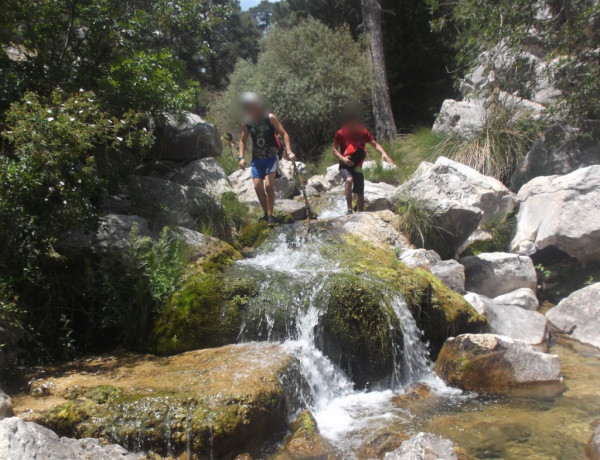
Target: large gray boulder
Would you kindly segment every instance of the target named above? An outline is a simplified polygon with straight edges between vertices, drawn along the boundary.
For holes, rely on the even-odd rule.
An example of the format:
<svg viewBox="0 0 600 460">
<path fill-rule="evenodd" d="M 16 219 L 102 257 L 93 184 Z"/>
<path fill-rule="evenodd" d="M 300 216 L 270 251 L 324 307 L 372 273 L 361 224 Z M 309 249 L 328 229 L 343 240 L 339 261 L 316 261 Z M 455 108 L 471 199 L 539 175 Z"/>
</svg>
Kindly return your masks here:
<svg viewBox="0 0 600 460">
<path fill-rule="evenodd" d="M 558 356 L 540 352 L 534 349 L 531 345 L 516 341 L 508 337 L 491 334 L 465 334 L 447 339 L 437 359 L 435 369 L 437 374 L 450 385 L 459 387 L 465 390 L 483 392 L 494 394 L 506 394 L 515 389 L 524 388 L 535 390 L 534 384 L 557 384 L 561 382 L 560 371 L 560 361 Z"/>
<path fill-rule="evenodd" d="M 560 331 L 569 335 L 576 340 L 600 348 L 600 283 L 595 283 L 573 293 L 547 312 L 546 316 L 552 325 Z"/>
<path fill-rule="evenodd" d="M 490 298 L 473 293 L 466 293 L 465 298 L 475 309 L 480 314 L 485 316 L 490 326 L 490 332 L 509 337 L 515 340 L 534 345 L 540 344 L 546 341 L 548 337 L 548 327 L 546 318 L 541 314 L 535 311 L 526 310 L 514 305 L 500 305 Z"/>
<path fill-rule="evenodd" d="M 465 267 L 466 285 L 466 290 L 492 298 L 515 291 L 520 288 L 536 289 L 537 281 L 537 275 L 532 261 L 529 257 L 508 253 L 483 253 L 476 256 L 470 256 L 460 259 L 460 263 Z"/>
<path fill-rule="evenodd" d="M 250 165 L 244 170 L 237 170 L 228 177 L 234 191 L 238 196 L 239 201 L 246 203 L 259 203 L 254 188 Z M 280 168 L 282 176 L 275 180 L 275 191 L 276 199 L 285 199 L 293 197 L 297 184 L 292 162 L 283 159 L 280 163 Z M 300 162 L 296 162 L 299 172 L 303 173 L 306 169 L 304 164 Z"/>
<path fill-rule="evenodd" d="M 535 178 L 523 186 L 517 196 L 520 206 L 517 218 L 517 232 L 511 243 L 511 251 L 521 254 L 531 256 L 546 249 L 557 249 L 584 263 L 600 260 L 600 186 L 600 164 L 580 169 L 563 176 L 548 176 Z"/>
<path fill-rule="evenodd" d="M 295 221 L 305 219 L 307 218 L 307 215 L 305 203 L 302 201 L 287 199 L 275 200 L 275 212 L 289 216 Z"/>
<path fill-rule="evenodd" d="M 365 211 L 381 211 L 391 209 L 393 208 L 393 200 L 396 193 L 396 187 L 389 184 L 380 182 L 376 183 L 368 181 L 365 181 L 365 191 L 364 195 L 365 203 Z"/>
<path fill-rule="evenodd" d="M 139 455 L 128 453 L 123 447 L 116 445 L 103 446 L 97 439 L 73 439 L 59 436 L 54 432 L 42 426 L 32 422 L 26 422 L 16 417 L 11 417 L 0 421 L 0 458 L 7 460 L 39 460 L 43 459 L 54 460 L 62 459 L 69 460 L 137 460 Z"/>
<path fill-rule="evenodd" d="M 478 99 L 458 101 L 451 99 L 445 99 L 433 125 L 433 131 L 437 133 L 451 134 L 455 133 L 463 135 L 467 135 L 477 131 L 482 127 L 485 121 L 485 115 L 486 111 L 483 101 Z"/>
<path fill-rule="evenodd" d="M 576 128 L 563 124 L 555 124 L 546 131 L 543 136 L 534 143 L 523 161 L 513 175 L 511 181 L 513 188 L 518 189 L 525 183 L 534 178 L 541 176 L 564 175 L 584 167 L 600 164 L 600 122 L 587 121 L 582 128 Z"/>
<path fill-rule="evenodd" d="M 464 267 L 454 260 L 449 260 L 443 261 L 439 255 L 434 250 L 418 249 L 405 249 L 399 256 L 401 262 L 411 268 L 420 268 L 429 271 L 439 279 L 451 289 L 460 293 L 465 293 L 465 276 Z"/>
<path fill-rule="evenodd" d="M 234 192 L 230 182 L 225 172 L 219 164 L 214 158 L 206 158 L 194 161 L 178 169 L 171 180 L 181 185 L 188 186 L 197 187 L 201 189 L 209 195 L 219 200 L 225 192 Z"/>
<path fill-rule="evenodd" d="M 454 444 L 449 440 L 433 434 L 421 432 L 404 441 L 399 448 L 391 452 L 386 453 L 384 459 L 387 460 L 457 460 L 457 455 L 454 448 Z"/>
<path fill-rule="evenodd" d="M 431 210 L 437 224 L 447 235 L 445 239 L 456 249 L 481 225 L 496 221 L 501 221 L 514 210 L 516 201 L 513 194 L 500 182 L 494 179 L 483 175 L 469 167 L 441 156 L 435 163 L 423 162 L 414 174 L 411 179 L 397 189 L 397 200 L 415 199 L 420 201 Z"/>
<path fill-rule="evenodd" d="M 498 296 L 493 299 L 496 304 L 502 306 L 514 306 L 531 311 L 536 311 L 539 306 L 539 302 L 534 291 L 528 288 L 521 288 L 512 292 Z"/>
<path fill-rule="evenodd" d="M 136 213 L 151 220 L 172 226 L 179 226 L 194 229 L 198 228 L 199 222 L 206 221 L 217 222 L 222 216 L 222 211 L 219 203 L 210 195 L 198 187 L 181 185 L 172 181 L 146 176 L 133 176 L 130 181 L 129 189 Z"/>
<path fill-rule="evenodd" d="M 198 115 L 187 112 L 179 115 L 171 114 L 165 116 L 164 124 L 156 129 L 156 140 L 151 152 L 152 157 L 159 160 L 181 162 L 187 162 L 211 156 L 219 156 L 222 152 L 222 144 L 218 130 L 214 125 L 206 122 Z"/>
<path fill-rule="evenodd" d="M 589 459 L 590 460 L 600 460 L 600 420 L 597 420 L 593 425 L 593 432 L 591 437 L 586 447 L 586 453 Z"/>
</svg>

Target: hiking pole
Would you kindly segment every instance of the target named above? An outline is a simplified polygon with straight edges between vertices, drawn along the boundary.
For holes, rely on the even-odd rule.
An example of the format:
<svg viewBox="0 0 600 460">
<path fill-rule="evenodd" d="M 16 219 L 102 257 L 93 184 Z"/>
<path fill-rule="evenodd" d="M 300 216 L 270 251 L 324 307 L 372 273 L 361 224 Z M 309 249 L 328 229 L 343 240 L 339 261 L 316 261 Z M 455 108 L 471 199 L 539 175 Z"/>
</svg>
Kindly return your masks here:
<svg viewBox="0 0 600 460">
<path fill-rule="evenodd" d="M 307 219 L 306 220 L 306 230 L 308 234 L 310 232 L 311 212 L 310 206 L 306 191 L 306 187 L 303 179 L 299 172 L 295 159 L 290 161 L 292 161 L 294 172 L 300 183 L 300 186 L 304 201 L 305 201 L 305 207 Z"/>
</svg>

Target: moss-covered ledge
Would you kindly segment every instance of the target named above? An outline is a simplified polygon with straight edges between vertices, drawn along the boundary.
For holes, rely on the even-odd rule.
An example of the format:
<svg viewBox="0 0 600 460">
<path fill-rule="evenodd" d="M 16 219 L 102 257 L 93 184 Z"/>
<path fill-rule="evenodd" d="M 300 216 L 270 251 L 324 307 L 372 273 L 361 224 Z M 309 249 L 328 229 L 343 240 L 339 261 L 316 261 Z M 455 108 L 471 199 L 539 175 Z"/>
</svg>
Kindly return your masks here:
<svg viewBox="0 0 600 460">
<path fill-rule="evenodd" d="M 487 320 L 474 309 L 460 294 L 453 291 L 443 284 L 439 279 L 429 272 L 421 269 L 412 269 L 400 262 L 394 250 L 382 248 L 369 243 L 362 238 L 352 235 L 343 235 L 345 247 L 339 248 L 338 257 L 342 257 L 342 263 L 351 273 L 378 278 L 388 287 L 401 293 L 430 346 L 432 357 L 436 357 L 447 338 L 465 333 L 487 332 L 488 327 Z"/>
</svg>

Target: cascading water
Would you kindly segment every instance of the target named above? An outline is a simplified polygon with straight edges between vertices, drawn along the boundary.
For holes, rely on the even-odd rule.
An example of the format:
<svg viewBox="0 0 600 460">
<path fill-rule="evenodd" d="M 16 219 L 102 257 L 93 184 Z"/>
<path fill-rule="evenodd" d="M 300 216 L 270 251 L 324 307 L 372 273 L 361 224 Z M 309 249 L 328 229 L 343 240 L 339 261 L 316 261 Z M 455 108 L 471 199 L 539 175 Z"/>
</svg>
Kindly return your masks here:
<svg viewBox="0 0 600 460">
<path fill-rule="evenodd" d="M 400 328 L 403 338 L 402 343 L 395 344 L 395 367 L 388 383 L 374 391 L 358 391 L 351 380 L 318 347 L 316 334 L 321 316 L 326 312 L 328 298 L 327 283 L 329 277 L 343 270 L 336 262 L 322 254 L 327 243 L 315 235 L 309 236 L 299 234 L 291 229 L 282 228 L 266 250 L 254 257 L 238 263 L 238 269 L 255 270 L 255 275 L 260 281 L 260 291 L 253 305 L 255 316 L 250 315 L 252 323 L 245 321 L 240 334 L 240 340 L 278 340 L 297 355 L 302 376 L 309 389 L 300 398 L 305 406 L 311 409 L 324 436 L 335 443 L 344 453 L 347 458 L 353 457 L 361 438 L 358 434 L 368 425 L 369 429 L 388 424 L 391 419 L 406 416 L 390 412 L 390 400 L 394 392 L 402 391 L 402 386 L 420 380 L 436 381 L 423 338 L 403 298 L 399 293 L 389 292 L 384 295 L 396 317 L 389 320 L 390 328 Z M 282 310 L 286 310 L 285 316 L 286 327 L 277 326 Z M 257 321 L 256 312 L 262 317 Z"/>
</svg>

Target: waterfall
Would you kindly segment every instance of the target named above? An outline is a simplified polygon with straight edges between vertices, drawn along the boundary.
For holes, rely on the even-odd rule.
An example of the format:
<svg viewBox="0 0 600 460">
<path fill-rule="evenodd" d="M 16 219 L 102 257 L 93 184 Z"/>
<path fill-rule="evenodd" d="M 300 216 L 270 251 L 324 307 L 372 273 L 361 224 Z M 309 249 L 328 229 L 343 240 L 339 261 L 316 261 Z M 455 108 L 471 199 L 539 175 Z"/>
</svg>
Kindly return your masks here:
<svg viewBox="0 0 600 460">
<path fill-rule="evenodd" d="M 404 385 L 433 376 L 431 364 L 423 337 L 401 293 L 389 291 L 385 293 L 384 300 L 391 308 L 395 317 L 389 318 L 389 328 L 400 328 L 403 341 L 394 345 L 395 365 L 389 382 L 373 391 L 358 391 L 349 377 L 318 348 L 316 334 L 320 318 L 325 312 L 328 303 L 327 282 L 330 276 L 344 270 L 324 254 L 325 243 L 316 235 L 299 234 L 289 229 L 281 228 L 262 253 L 237 263 L 239 268 L 249 270 L 260 280 L 259 293 L 252 306 L 254 315 L 250 314 L 243 324 L 240 334 L 240 340 L 277 340 L 297 356 L 301 374 L 306 385 L 299 399 L 312 411 L 324 436 L 334 442 L 351 456 L 356 442 L 354 434 L 364 426 L 365 420 L 372 424 L 374 417 L 386 424 L 389 420 L 389 411 L 390 399 L 394 392 L 401 391 Z M 278 325 L 280 315 L 285 316 L 285 325 Z"/>
</svg>

